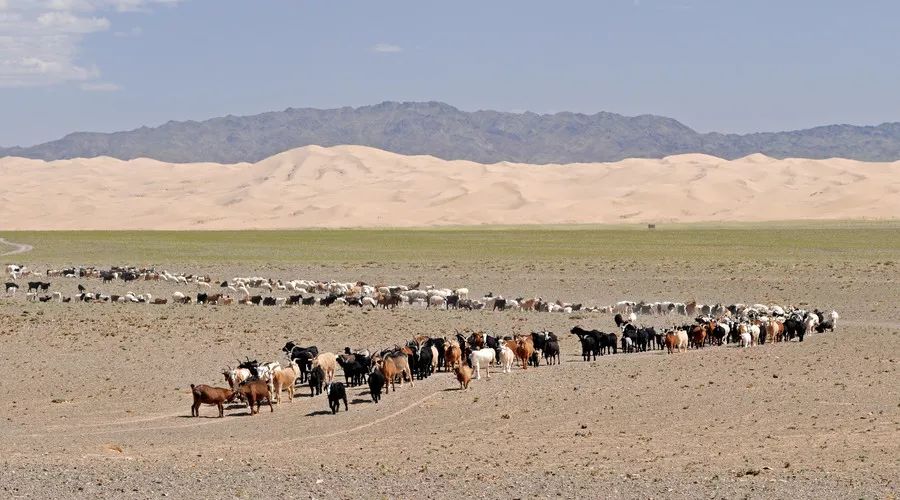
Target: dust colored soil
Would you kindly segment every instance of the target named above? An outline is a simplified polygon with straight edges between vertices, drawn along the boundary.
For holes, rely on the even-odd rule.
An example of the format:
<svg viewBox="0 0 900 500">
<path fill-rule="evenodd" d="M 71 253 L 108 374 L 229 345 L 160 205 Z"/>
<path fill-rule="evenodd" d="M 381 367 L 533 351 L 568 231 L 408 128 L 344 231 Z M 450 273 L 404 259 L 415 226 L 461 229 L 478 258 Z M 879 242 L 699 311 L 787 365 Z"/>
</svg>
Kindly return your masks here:
<svg viewBox="0 0 900 500">
<path fill-rule="evenodd" d="M 712 347 L 670 355 L 661 351 L 606 356 L 583 362 L 576 337 L 567 333 L 573 325 L 614 331 L 610 315 L 428 310 L 407 307 L 392 311 L 350 308 L 27 303 L 23 292 L 0 299 L 0 409 L 0 498 L 146 498 L 163 496 L 213 498 L 305 497 L 368 498 L 556 497 L 573 498 L 894 498 L 900 485 L 900 248 L 890 226 L 864 246 L 838 228 L 814 231 L 848 243 L 835 249 L 830 241 L 798 230 L 795 244 L 769 238 L 783 229 L 751 228 L 746 235 L 660 235 L 644 241 L 630 240 L 631 253 L 607 245 L 593 253 L 579 241 L 597 236 L 573 232 L 570 256 L 536 250 L 533 259 L 514 249 L 490 255 L 446 235 L 444 256 L 429 242 L 418 255 L 354 256 L 346 247 L 355 237 L 317 249 L 319 257 L 291 258 L 292 243 L 235 247 L 247 260 L 228 258 L 228 245 L 214 240 L 206 247 L 158 238 L 155 249 L 109 242 L 116 254 L 73 238 L 68 246 L 55 235 L 2 234 L 7 240 L 34 246 L 34 251 L 6 258 L 39 270 L 67 263 L 105 266 L 130 263 L 211 275 L 218 280 L 246 275 L 469 287 L 473 298 L 488 292 L 603 305 L 626 299 L 795 304 L 840 311 L 836 332 L 812 335 L 805 340 L 750 348 Z M 279 348 L 289 339 L 337 353 L 348 347 L 386 348 L 419 334 L 446 336 L 461 328 L 483 329 L 499 336 L 547 328 L 562 337 L 562 364 L 493 374 L 462 391 L 446 372 L 399 387 L 374 405 L 366 387 L 349 389 L 349 411 L 330 414 L 325 396 L 309 397 L 305 387 L 296 399 L 250 417 L 244 405 L 230 405 L 220 420 L 214 407 L 202 407 L 200 418 L 190 418 L 189 383 L 224 385 L 221 369 L 242 357 L 286 361 Z M 157 282 L 102 284 L 99 280 L 52 278 L 52 289 L 74 296 L 77 283 L 103 293 L 147 293 L 166 298 L 175 290 L 196 293 L 196 287 Z M 689 318 L 639 317 L 639 324 L 666 326 Z M 716 250 L 691 246 L 690 241 L 716 241 Z M 519 237 L 496 231 L 494 245 Z"/>
</svg>

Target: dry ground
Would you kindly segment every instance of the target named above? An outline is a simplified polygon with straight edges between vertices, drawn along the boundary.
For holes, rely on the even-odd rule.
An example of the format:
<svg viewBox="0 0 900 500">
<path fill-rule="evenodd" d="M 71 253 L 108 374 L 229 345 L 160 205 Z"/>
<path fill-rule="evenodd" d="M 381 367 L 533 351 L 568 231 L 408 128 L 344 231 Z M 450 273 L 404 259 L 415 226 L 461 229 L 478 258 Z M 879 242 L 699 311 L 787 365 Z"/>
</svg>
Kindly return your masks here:
<svg viewBox="0 0 900 500">
<path fill-rule="evenodd" d="M 896 256 L 888 263 L 833 257 L 824 263 L 802 258 L 720 262 L 581 259 L 532 262 L 392 263 L 258 266 L 210 265 L 201 269 L 219 277 L 267 272 L 278 277 L 312 277 L 407 283 L 469 284 L 474 295 L 487 291 L 604 304 L 626 298 L 720 301 L 805 302 L 842 313 L 837 331 L 796 342 L 748 349 L 712 348 L 671 356 L 660 353 L 606 356 L 594 362 L 581 362 L 575 337 L 564 334 L 575 324 L 611 330 L 609 316 L 404 310 L 363 312 L 358 309 L 26 304 L 20 299 L 0 299 L 0 365 L 6 369 L 0 383 L 0 497 L 294 497 L 384 498 L 545 497 L 895 498 L 900 484 L 900 308 Z M 281 359 L 280 347 L 290 338 L 336 352 L 344 347 L 385 347 L 420 333 L 442 336 L 462 327 L 484 328 L 502 334 L 549 328 L 562 336 L 563 365 L 493 375 L 462 392 L 446 373 L 396 390 L 375 406 L 362 388 L 350 391 L 350 411 L 331 416 L 324 399 L 303 397 L 250 418 L 242 406 L 227 410 L 225 419 L 214 418 L 215 408 L 201 408 L 202 418 L 190 418 L 188 383 L 223 383 L 219 370 L 238 356 Z M 162 284 L 140 283 L 129 288 L 166 297 L 173 289 Z M 75 281 L 63 281 L 61 290 L 74 293 Z M 118 284 L 102 290 L 113 293 L 126 290 Z"/>
</svg>

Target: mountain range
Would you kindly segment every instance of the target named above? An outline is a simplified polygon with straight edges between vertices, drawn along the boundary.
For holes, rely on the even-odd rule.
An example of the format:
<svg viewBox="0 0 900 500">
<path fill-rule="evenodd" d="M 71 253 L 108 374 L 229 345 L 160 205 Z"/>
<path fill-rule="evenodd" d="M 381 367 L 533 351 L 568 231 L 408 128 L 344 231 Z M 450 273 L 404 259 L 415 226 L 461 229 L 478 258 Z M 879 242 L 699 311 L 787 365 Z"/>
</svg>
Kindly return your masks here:
<svg viewBox="0 0 900 500">
<path fill-rule="evenodd" d="M 617 161 L 627 158 L 656 158 L 685 153 L 703 153 L 731 160 L 758 152 L 774 158 L 794 157 L 819 159 L 837 157 L 868 161 L 892 161 L 900 159 L 900 122 L 872 126 L 830 125 L 795 131 L 742 134 L 699 133 L 674 119 L 653 115 L 627 116 L 604 112 L 591 115 L 567 112 L 546 114 L 487 111 L 466 112 L 441 102 L 384 102 L 378 105 L 332 109 L 294 108 L 248 116 L 227 116 L 201 121 L 171 121 L 160 126 L 113 133 L 76 132 L 51 142 L 28 147 L 0 148 L 0 155 L 49 160 L 104 156 L 126 160 L 145 157 L 167 162 L 214 162 L 223 163 L 256 162 L 280 152 L 303 146 L 363 145 L 406 155 L 430 155 L 447 160 L 469 160 L 486 163 L 505 161 L 537 164 Z"/>
</svg>

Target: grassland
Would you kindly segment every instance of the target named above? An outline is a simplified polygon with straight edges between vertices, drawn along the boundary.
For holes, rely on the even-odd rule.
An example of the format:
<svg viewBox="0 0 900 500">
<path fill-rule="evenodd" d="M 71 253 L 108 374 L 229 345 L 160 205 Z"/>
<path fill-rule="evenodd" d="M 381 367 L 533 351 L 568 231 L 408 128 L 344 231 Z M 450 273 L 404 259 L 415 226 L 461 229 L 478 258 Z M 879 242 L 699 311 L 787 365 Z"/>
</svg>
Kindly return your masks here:
<svg viewBox="0 0 900 500">
<path fill-rule="evenodd" d="M 900 259 L 900 222 L 833 222 L 829 223 L 803 223 L 704 225 L 677 225 L 650 231 L 643 227 L 526 227 L 356 230 L 236 231 L 104 231 L 0 232 L 7 240 L 34 245 L 34 251 L 5 259 L 23 263 L 36 262 L 52 264 L 100 264 L 123 263 L 148 264 L 177 262 L 185 264 L 330 264 L 452 262 L 460 263 L 489 260 L 510 262 L 607 259 L 727 262 L 750 260 L 793 261 L 836 261 L 859 260 L 895 262 Z"/>
</svg>

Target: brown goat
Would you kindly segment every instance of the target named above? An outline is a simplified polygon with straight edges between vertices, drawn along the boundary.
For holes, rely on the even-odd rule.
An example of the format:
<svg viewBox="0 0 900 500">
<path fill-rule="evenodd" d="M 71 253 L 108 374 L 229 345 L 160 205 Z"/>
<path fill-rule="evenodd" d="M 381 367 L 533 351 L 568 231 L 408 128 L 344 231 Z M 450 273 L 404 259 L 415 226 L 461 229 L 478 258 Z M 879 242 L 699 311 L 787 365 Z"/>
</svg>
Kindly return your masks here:
<svg viewBox="0 0 900 500">
<path fill-rule="evenodd" d="M 668 353 L 671 354 L 677 349 L 678 341 L 677 335 L 673 332 L 670 332 L 665 335 L 665 345 Z"/>
<path fill-rule="evenodd" d="M 236 393 L 242 396 L 246 399 L 251 416 L 258 413 L 263 400 L 267 401 L 271 412 L 275 412 L 272 403 L 273 396 L 270 392 L 267 382 L 263 380 L 254 380 L 245 382 L 238 387 Z M 256 408 L 254 409 L 254 404 Z"/>
<path fill-rule="evenodd" d="M 701 348 L 704 346 L 705 340 L 707 336 L 707 325 L 695 325 L 691 330 L 689 334 L 690 338 L 691 346 L 695 348 Z"/>
<path fill-rule="evenodd" d="M 518 336 L 515 341 L 516 345 L 514 352 L 517 358 L 521 360 L 523 369 L 527 369 L 528 360 L 529 360 L 534 352 L 533 338 L 531 337 Z"/>
<path fill-rule="evenodd" d="M 289 397 L 289 402 L 292 402 L 294 395 L 294 388 L 295 382 L 300 372 L 299 367 L 295 361 L 292 361 L 290 366 L 281 370 L 277 371 L 273 373 L 274 392 L 277 403 L 281 404 L 281 394 L 283 390 L 287 390 Z"/>
<path fill-rule="evenodd" d="M 217 405 L 220 418 L 224 416 L 224 403 L 232 400 L 234 396 L 235 392 L 228 388 L 213 387 L 206 385 L 190 385 L 193 398 L 193 403 L 191 409 L 191 417 L 199 417 L 199 408 L 202 404 Z"/>
<path fill-rule="evenodd" d="M 461 364 L 462 352 L 459 343 L 454 340 L 450 340 L 445 348 L 445 354 L 444 358 L 445 362 L 445 369 L 448 371 Z"/>
<path fill-rule="evenodd" d="M 460 384 L 460 390 L 467 390 L 470 382 L 472 378 L 472 369 L 464 364 L 455 367 L 454 370 L 456 377 Z"/>
<path fill-rule="evenodd" d="M 474 332 L 470 338 L 470 342 L 472 346 L 473 350 L 483 349 L 485 345 L 485 336 L 483 332 L 479 331 L 478 332 Z"/>
<path fill-rule="evenodd" d="M 400 353 L 398 354 L 389 354 L 382 358 L 375 360 L 381 369 L 384 376 L 386 384 L 390 384 L 391 391 L 396 391 L 396 383 L 397 379 L 402 377 L 403 380 L 409 380 L 411 385 L 414 386 L 414 384 L 408 362 L 407 354 Z"/>
</svg>

